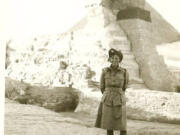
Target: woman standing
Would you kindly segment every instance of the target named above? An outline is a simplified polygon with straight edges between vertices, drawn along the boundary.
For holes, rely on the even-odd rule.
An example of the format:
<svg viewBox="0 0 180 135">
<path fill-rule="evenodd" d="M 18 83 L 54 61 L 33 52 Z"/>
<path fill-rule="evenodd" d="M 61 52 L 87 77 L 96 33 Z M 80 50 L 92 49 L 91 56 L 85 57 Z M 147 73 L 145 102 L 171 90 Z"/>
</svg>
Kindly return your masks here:
<svg viewBox="0 0 180 135">
<path fill-rule="evenodd" d="M 121 52 L 114 49 L 110 49 L 109 52 L 109 57 L 108 61 L 111 63 L 110 67 L 104 68 L 101 75 L 100 84 L 100 88 L 103 95 L 101 101 L 100 105 L 98 109 L 98 113 L 95 126 L 96 127 L 108 130 L 107 131 L 107 135 L 113 135 L 113 130 L 120 130 L 120 135 L 127 135 L 126 125 L 126 106 L 125 91 L 127 87 L 128 81 L 128 75 L 127 70 L 119 66 L 119 63 L 123 60 L 123 56 Z"/>
</svg>

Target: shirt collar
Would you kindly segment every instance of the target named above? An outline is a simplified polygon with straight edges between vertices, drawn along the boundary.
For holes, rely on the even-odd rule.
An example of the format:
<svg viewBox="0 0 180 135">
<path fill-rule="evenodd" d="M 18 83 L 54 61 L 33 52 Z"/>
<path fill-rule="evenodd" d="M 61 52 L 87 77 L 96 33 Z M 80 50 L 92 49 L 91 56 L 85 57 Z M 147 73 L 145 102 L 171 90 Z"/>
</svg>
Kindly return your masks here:
<svg viewBox="0 0 180 135">
<path fill-rule="evenodd" d="M 109 70 L 112 71 L 112 70 L 115 71 L 113 70 L 118 71 L 122 71 L 123 70 L 118 64 L 118 67 L 117 68 L 113 68 L 112 65 L 110 65 Z"/>
<path fill-rule="evenodd" d="M 110 65 L 110 70 L 119 70 L 119 65 L 115 68 L 112 67 L 112 65 Z"/>
</svg>

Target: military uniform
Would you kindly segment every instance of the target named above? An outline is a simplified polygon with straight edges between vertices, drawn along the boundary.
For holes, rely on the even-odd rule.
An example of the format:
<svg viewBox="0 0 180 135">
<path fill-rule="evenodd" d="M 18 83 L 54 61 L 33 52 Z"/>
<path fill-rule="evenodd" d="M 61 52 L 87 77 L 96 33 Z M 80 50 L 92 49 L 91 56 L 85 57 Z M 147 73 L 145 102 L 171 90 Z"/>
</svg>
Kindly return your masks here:
<svg viewBox="0 0 180 135">
<path fill-rule="evenodd" d="M 104 68 L 101 75 L 100 84 L 100 88 L 103 94 L 100 105 L 99 105 L 97 118 L 96 120 L 95 127 L 96 127 L 109 130 L 119 130 L 126 131 L 126 105 L 125 90 L 126 90 L 129 78 L 128 72 L 124 68 L 118 67 L 115 69 L 110 66 L 111 67 Z"/>
</svg>

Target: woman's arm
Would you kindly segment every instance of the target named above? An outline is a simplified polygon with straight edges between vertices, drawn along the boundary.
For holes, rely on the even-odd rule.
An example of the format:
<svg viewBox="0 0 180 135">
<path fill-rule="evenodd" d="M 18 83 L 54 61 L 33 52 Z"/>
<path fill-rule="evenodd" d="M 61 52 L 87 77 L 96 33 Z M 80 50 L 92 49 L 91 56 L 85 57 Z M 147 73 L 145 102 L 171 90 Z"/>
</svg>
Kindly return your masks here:
<svg viewBox="0 0 180 135">
<path fill-rule="evenodd" d="M 125 91 L 128 85 L 129 79 L 129 75 L 126 69 L 125 70 L 124 78 L 125 78 L 124 82 L 123 91 Z"/>
<path fill-rule="evenodd" d="M 105 89 L 105 76 L 104 78 L 105 74 L 105 69 L 103 69 L 101 74 L 100 81 L 100 89 L 102 93 L 102 95 Z"/>
</svg>

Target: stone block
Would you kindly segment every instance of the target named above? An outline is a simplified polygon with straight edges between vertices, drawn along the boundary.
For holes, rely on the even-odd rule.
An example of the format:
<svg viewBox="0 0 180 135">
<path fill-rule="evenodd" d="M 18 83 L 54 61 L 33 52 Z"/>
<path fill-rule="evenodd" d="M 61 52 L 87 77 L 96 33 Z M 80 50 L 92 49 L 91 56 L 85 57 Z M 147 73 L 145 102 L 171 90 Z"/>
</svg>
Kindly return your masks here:
<svg viewBox="0 0 180 135">
<path fill-rule="evenodd" d="M 126 94 L 127 98 L 128 98 L 127 107 L 128 117 L 132 119 L 146 120 L 149 121 L 155 121 L 178 124 L 179 122 L 180 124 L 180 117 L 178 114 L 178 113 L 180 110 L 178 98 L 180 95 L 179 93 L 168 92 L 164 92 L 152 91 L 144 89 L 140 91 L 135 89 L 129 89 Z"/>
<path fill-rule="evenodd" d="M 134 77 L 139 78 L 139 74 L 140 74 L 139 72 L 139 68 L 136 68 L 128 65 L 122 64 L 122 67 L 127 69 L 127 70 L 129 74 L 129 78 L 131 79 L 132 78 L 136 78 Z"/>
<path fill-rule="evenodd" d="M 146 89 L 142 89 L 128 88 L 126 92 L 126 96 L 127 100 L 126 104 L 127 106 L 127 117 L 130 119 L 146 121 L 163 122 L 165 123 L 180 124 L 180 100 L 180 94 L 179 93 L 169 92 L 153 91 Z M 81 96 L 80 102 L 76 110 L 76 112 L 84 112 L 91 115 L 96 116 L 98 108 L 101 98 L 102 95 L 100 91 L 98 92 L 92 92 L 88 94 L 93 95 L 95 96 Z"/>
<path fill-rule="evenodd" d="M 130 43 L 126 40 L 127 41 L 114 40 L 109 43 L 110 48 L 114 48 L 118 50 L 125 51 L 123 50 L 127 51 L 130 51 L 131 49 Z"/>
<path fill-rule="evenodd" d="M 110 30 L 106 33 L 107 37 L 123 37 L 123 38 L 127 36 L 123 33 L 123 32 L 115 30 Z"/>
<path fill-rule="evenodd" d="M 57 112 L 70 111 L 74 111 L 78 104 L 79 100 L 79 93 L 76 89 L 67 87 L 59 87 L 51 88 L 40 86 L 35 86 L 22 82 L 10 79 L 11 78 L 6 78 L 6 82 L 5 93 L 7 98 L 18 101 L 20 103 L 24 104 L 28 104 L 37 105 L 45 108 L 50 109 Z"/>
<path fill-rule="evenodd" d="M 130 60 L 135 60 L 135 58 L 133 54 L 129 53 L 130 54 L 127 53 L 125 54 L 123 54 L 123 59 L 127 60 L 132 59 Z"/>
</svg>

